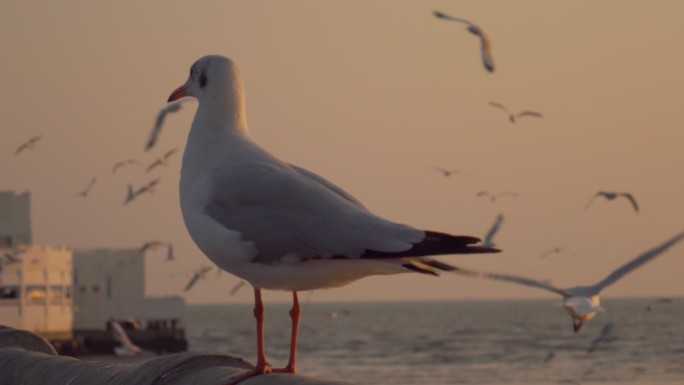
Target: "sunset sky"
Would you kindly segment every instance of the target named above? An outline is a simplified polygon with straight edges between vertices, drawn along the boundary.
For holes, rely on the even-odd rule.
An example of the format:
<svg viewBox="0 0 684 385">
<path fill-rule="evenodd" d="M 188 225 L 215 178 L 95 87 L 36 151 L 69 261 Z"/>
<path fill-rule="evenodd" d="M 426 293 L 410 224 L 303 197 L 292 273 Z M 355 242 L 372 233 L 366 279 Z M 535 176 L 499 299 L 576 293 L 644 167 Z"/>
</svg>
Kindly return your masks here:
<svg viewBox="0 0 684 385">
<path fill-rule="evenodd" d="M 245 77 L 249 126 L 254 139 L 276 156 L 325 176 L 358 198 L 372 211 L 391 220 L 426 229 L 483 237 L 499 212 L 506 217 L 496 240 L 502 254 L 440 257 L 458 266 L 548 279 L 561 287 L 595 283 L 627 260 L 684 230 L 684 126 L 682 122 L 684 2 L 678 1 L 388 1 L 219 1 L 93 2 L 81 0 L 65 2 L 0 2 L 0 128 L 0 190 L 31 191 L 34 241 L 40 244 L 86 247 L 136 247 L 149 240 L 172 241 L 179 261 L 164 264 L 164 251 L 148 254 L 152 294 L 180 294 L 186 281 L 175 274 L 211 264 L 189 238 L 181 217 L 178 194 L 181 151 L 171 157 L 170 165 L 147 174 L 135 166 L 112 174 L 113 163 L 132 157 L 146 165 L 171 148 L 184 147 L 197 102 L 188 102 L 180 112 L 169 115 L 158 145 L 148 153 L 142 151 L 155 119 L 171 92 L 185 82 L 191 64 L 206 53 L 232 57 Z M 343 288 L 315 292 L 315 301 L 484 299 L 489 298 L 556 298 L 542 291 L 508 284 L 444 275 L 438 279 L 417 274 L 367 278 Z M 605 291 L 605 296 L 683 296 L 684 245 L 680 245 Z M 226 274 L 211 274 L 185 297 L 192 302 L 251 302 L 248 289 L 230 298 L 227 293 L 239 279 Z M 492 39 L 496 70 L 492 75 L 482 68 L 478 41 L 463 25 L 434 18 L 434 9 L 470 20 L 485 30 Z M 583 208 L 598 190 L 632 192 L 643 209 L 637 215 L 626 201 L 596 200 L 588 211 Z M 158 191 L 123 207 L 128 182 L 136 186 L 160 176 Z M 493 100 L 516 110 L 536 110 L 545 115 L 510 124 L 505 113 L 488 105 Z M 517 192 L 519 196 L 491 202 L 474 196 L 480 190 Z M 44 135 L 34 150 L 14 156 L 15 148 L 34 135 Z M 87 199 L 69 196 L 85 187 L 94 175 L 99 179 Z M 466 174 L 444 178 L 432 166 L 460 169 Z M 542 260 L 538 255 L 556 246 L 568 251 Z M 286 301 L 289 294 L 268 292 L 266 301 Z"/>
</svg>

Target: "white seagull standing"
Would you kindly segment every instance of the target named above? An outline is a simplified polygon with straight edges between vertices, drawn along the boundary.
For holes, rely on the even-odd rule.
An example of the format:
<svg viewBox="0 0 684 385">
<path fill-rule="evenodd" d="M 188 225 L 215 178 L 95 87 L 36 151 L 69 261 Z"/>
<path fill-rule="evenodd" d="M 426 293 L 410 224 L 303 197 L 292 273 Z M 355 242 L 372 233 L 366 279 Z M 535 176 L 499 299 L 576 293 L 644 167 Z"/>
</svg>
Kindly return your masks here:
<svg viewBox="0 0 684 385">
<path fill-rule="evenodd" d="M 189 135 L 182 163 L 180 186 L 181 209 L 187 229 L 199 248 L 220 268 L 248 281 L 254 289 L 258 355 L 255 369 L 233 379 L 231 383 L 272 370 L 266 358 L 264 346 L 264 312 L 261 289 L 291 291 L 293 296 L 290 358 L 286 367 L 275 371 L 295 373 L 298 326 L 301 312 L 297 291 L 342 286 L 369 275 L 417 272 L 433 275 L 452 268 L 448 265 L 425 257 L 430 255 L 495 252 L 499 250 L 474 245 L 480 239 L 421 230 L 389 221 L 373 214 L 351 195 L 327 180 L 305 169 L 281 161 L 252 141 L 247 126 L 244 89 L 241 73 L 232 60 L 221 56 L 205 56 L 192 65 L 188 81 L 172 93 L 169 102 L 188 96 L 196 98 L 199 104 Z"/>
<path fill-rule="evenodd" d="M 511 112 L 508 108 L 501 104 L 496 102 L 490 102 L 489 104 L 494 107 L 500 108 L 509 114 L 509 119 L 512 123 L 516 123 L 519 118 L 526 116 L 543 117 L 543 114 L 533 111 L 524 111 L 517 113 Z"/>
<path fill-rule="evenodd" d="M 456 268 L 451 271 L 464 275 L 511 282 L 547 290 L 562 296 L 564 308 L 573 319 L 573 329 L 578 332 L 584 323 L 594 318 L 597 313 L 605 310 L 600 307 L 599 293 L 608 286 L 616 282 L 630 272 L 645 264 L 666 251 L 684 238 L 684 231 L 666 242 L 647 251 L 614 271 L 600 282 L 590 286 L 581 286 L 563 289 L 554 286 L 549 283 L 512 275 L 485 272 Z"/>
<path fill-rule="evenodd" d="M 494 62 L 491 51 L 491 41 L 487 34 L 478 26 L 464 19 L 457 18 L 450 16 L 438 11 L 434 11 L 433 14 L 437 17 L 443 19 L 467 24 L 468 26 L 467 30 L 480 38 L 481 46 L 481 52 L 483 64 L 487 71 L 491 73 L 494 72 Z"/>
</svg>

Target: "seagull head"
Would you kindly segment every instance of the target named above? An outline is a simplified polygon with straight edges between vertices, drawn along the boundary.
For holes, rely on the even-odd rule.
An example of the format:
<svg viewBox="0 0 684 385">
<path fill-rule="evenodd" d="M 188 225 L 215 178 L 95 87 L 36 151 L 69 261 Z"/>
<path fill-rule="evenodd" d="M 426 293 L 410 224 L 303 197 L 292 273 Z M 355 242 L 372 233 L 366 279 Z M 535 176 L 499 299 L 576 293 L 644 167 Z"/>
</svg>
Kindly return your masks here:
<svg viewBox="0 0 684 385">
<path fill-rule="evenodd" d="M 231 94 L 230 90 L 242 92 L 242 84 L 240 71 L 231 59 L 217 55 L 209 55 L 201 58 L 194 63 L 191 67 L 189 77 L 186 83 L 174 90 L 168 99 L 168 102 L 176 101 L 184 97 L 193 97 L 201 101 L 215 98 Z"/>
</svg>

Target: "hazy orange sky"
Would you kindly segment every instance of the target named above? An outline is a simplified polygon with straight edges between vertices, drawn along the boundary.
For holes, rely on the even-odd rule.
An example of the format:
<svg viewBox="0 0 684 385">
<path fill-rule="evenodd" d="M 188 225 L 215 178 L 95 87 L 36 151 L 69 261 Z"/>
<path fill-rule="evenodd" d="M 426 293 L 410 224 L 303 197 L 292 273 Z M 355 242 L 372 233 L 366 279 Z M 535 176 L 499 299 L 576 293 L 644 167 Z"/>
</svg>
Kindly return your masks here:
<svg viewBox="0 0 684 385">
<path fill-rule="evenodd" d="M 499 212 L 506 217 L 497 239 L 503 254 L 441 258 L 456 265 L 549 279 L 559 285 L 592 284 L 634 256 L 684 229 L 683 131 L 682 120 L 684 1 L 389 1 L 234 1 L 0 2 L 1 92 L 0 190 L 31 191 L 35 243 L 84 247 L 137 247 L 147 240 L 173 241 L 180 260 L 165 265 L 162 252 L 149 254 L 151 294 L 178 294 L 185 278 L 168 276 L 210 263 L 189 239 L 177 202 L 181 154 L 172 157 L 170 166 L 147 174 L 133 167 L 111 175 L 114 162 L 133 157 L 146 164 L 169 149 L 184 146 L 197 102 L 189 102 L 179 113 L 169 116 L 159 143 L 149 154 L 142 151 L 156 115 L 173 89 L 185 82 L 190 65 L 204 54 L 220 54 L 234 58 L 245 76 L 249 125 L 254 139 L 279 157 L 323 175 L 356 196 L 377 214 L 415 227 L 483 237 Z M 367 278 L 349 286 L 315 293 L 314 300 L 431 300 L 475 298 L 556 298 L 536 289 L 445 275 L 438 279 L 415 274 Z M 605 291 L 606 296 L 683 296 L 684 244 L 679 246 Z M 252 301 L 248 289 L 228 298 L 227 293 L 238 279 L 224 273 L 201 282 L 185 297 L 194 302 Z M 492 37 L 496 72 L 489 75 L 481 66 L 478 40 L 461 25 L 435 19 L 433 9 L 467 19 L 481 26 Z M 632 191 L 643 209 L 636 215 L 625 202 L 598 201 L 586 212 L 583 207 L 597 190 Z M 122 207 L 128 182 L 137 185 L 161 176 L 158 192 Z M 515 110 L 529 109 L 543 112 L 543 119 L 527 118 L 512 126 L 503 112 L 487 105 L 496 100 Z M 474 196 L 479 190 L 516 191 L 520 196 L 493 202 Z M 33 135 L 44 135 L 36 149 L 14 157 L 15 148 Z M 86 200 L 68 196 L 84 188 L 92 176 L 99 179 Z M 463 169 L 468 175 L 443 178 L 431 166 Z M 539 254 L 557 245 L 569 251 L 540 261 Z M 267 301 L 289 300 L 288 293 L 266 293 Z"/>
</svg>

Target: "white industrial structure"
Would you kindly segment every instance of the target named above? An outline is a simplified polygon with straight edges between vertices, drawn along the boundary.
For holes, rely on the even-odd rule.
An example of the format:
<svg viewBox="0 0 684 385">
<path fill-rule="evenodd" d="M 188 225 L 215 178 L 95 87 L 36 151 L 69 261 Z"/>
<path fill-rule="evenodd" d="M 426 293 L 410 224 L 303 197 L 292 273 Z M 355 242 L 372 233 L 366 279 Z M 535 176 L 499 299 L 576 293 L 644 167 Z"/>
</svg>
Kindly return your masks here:
<svg viewBox="0 0 684 385">
<path fill-rule="evenodd" d="M 94 249 L 92 250 L 74 250 L 74 296 L 76 308 L 76 315 L 74 322 L 74 329 L 102 329 L 108 320 L 112 318 L 132 318 L 143 321 L 153 321 L 163 319 L 169 320 L 182 318 L 184 309 L 184 300 L 179 296 L 167 297 L 146 297 L 145 292 L 145 257 L 138 254 L 138 249 Z"/>
<path fill-rule="evenodd" d="M 83 346 L 91 351 L 109 352 L 111 336 L 107 330 L 110 320 L 127 320 L 127 325 L 137 332 L 136 337 L 147 345 L 149 350 L 164 351 L 181 351 L 188 348 L 180 322 L 185 308 L 184 299 L 178 296 L 164 297 L 147 297 L 145 278 L 146 260 L 138 249 L 104 249 L 74 250 L 64 247 L 41 246 L 32 244 L 30 213 L 30 196 L 28 192 L 21 194 L 0 191 L 0 325 L 37 332 L 45 336 L 56 346 L 64 347 L 71 346 L 71 354 L 80 351 Z"/>
<path fill-rule="evenodd" d="M 16 248 L 0 250 L 4 257 L 0 265 L 0 323 L 6 326 L 38 332 L 50 339 L 70 339 L 73 331 L 72 264 L 72 251 L 66 248 L 32 245 L 22 245 Z"/>
</svg>

